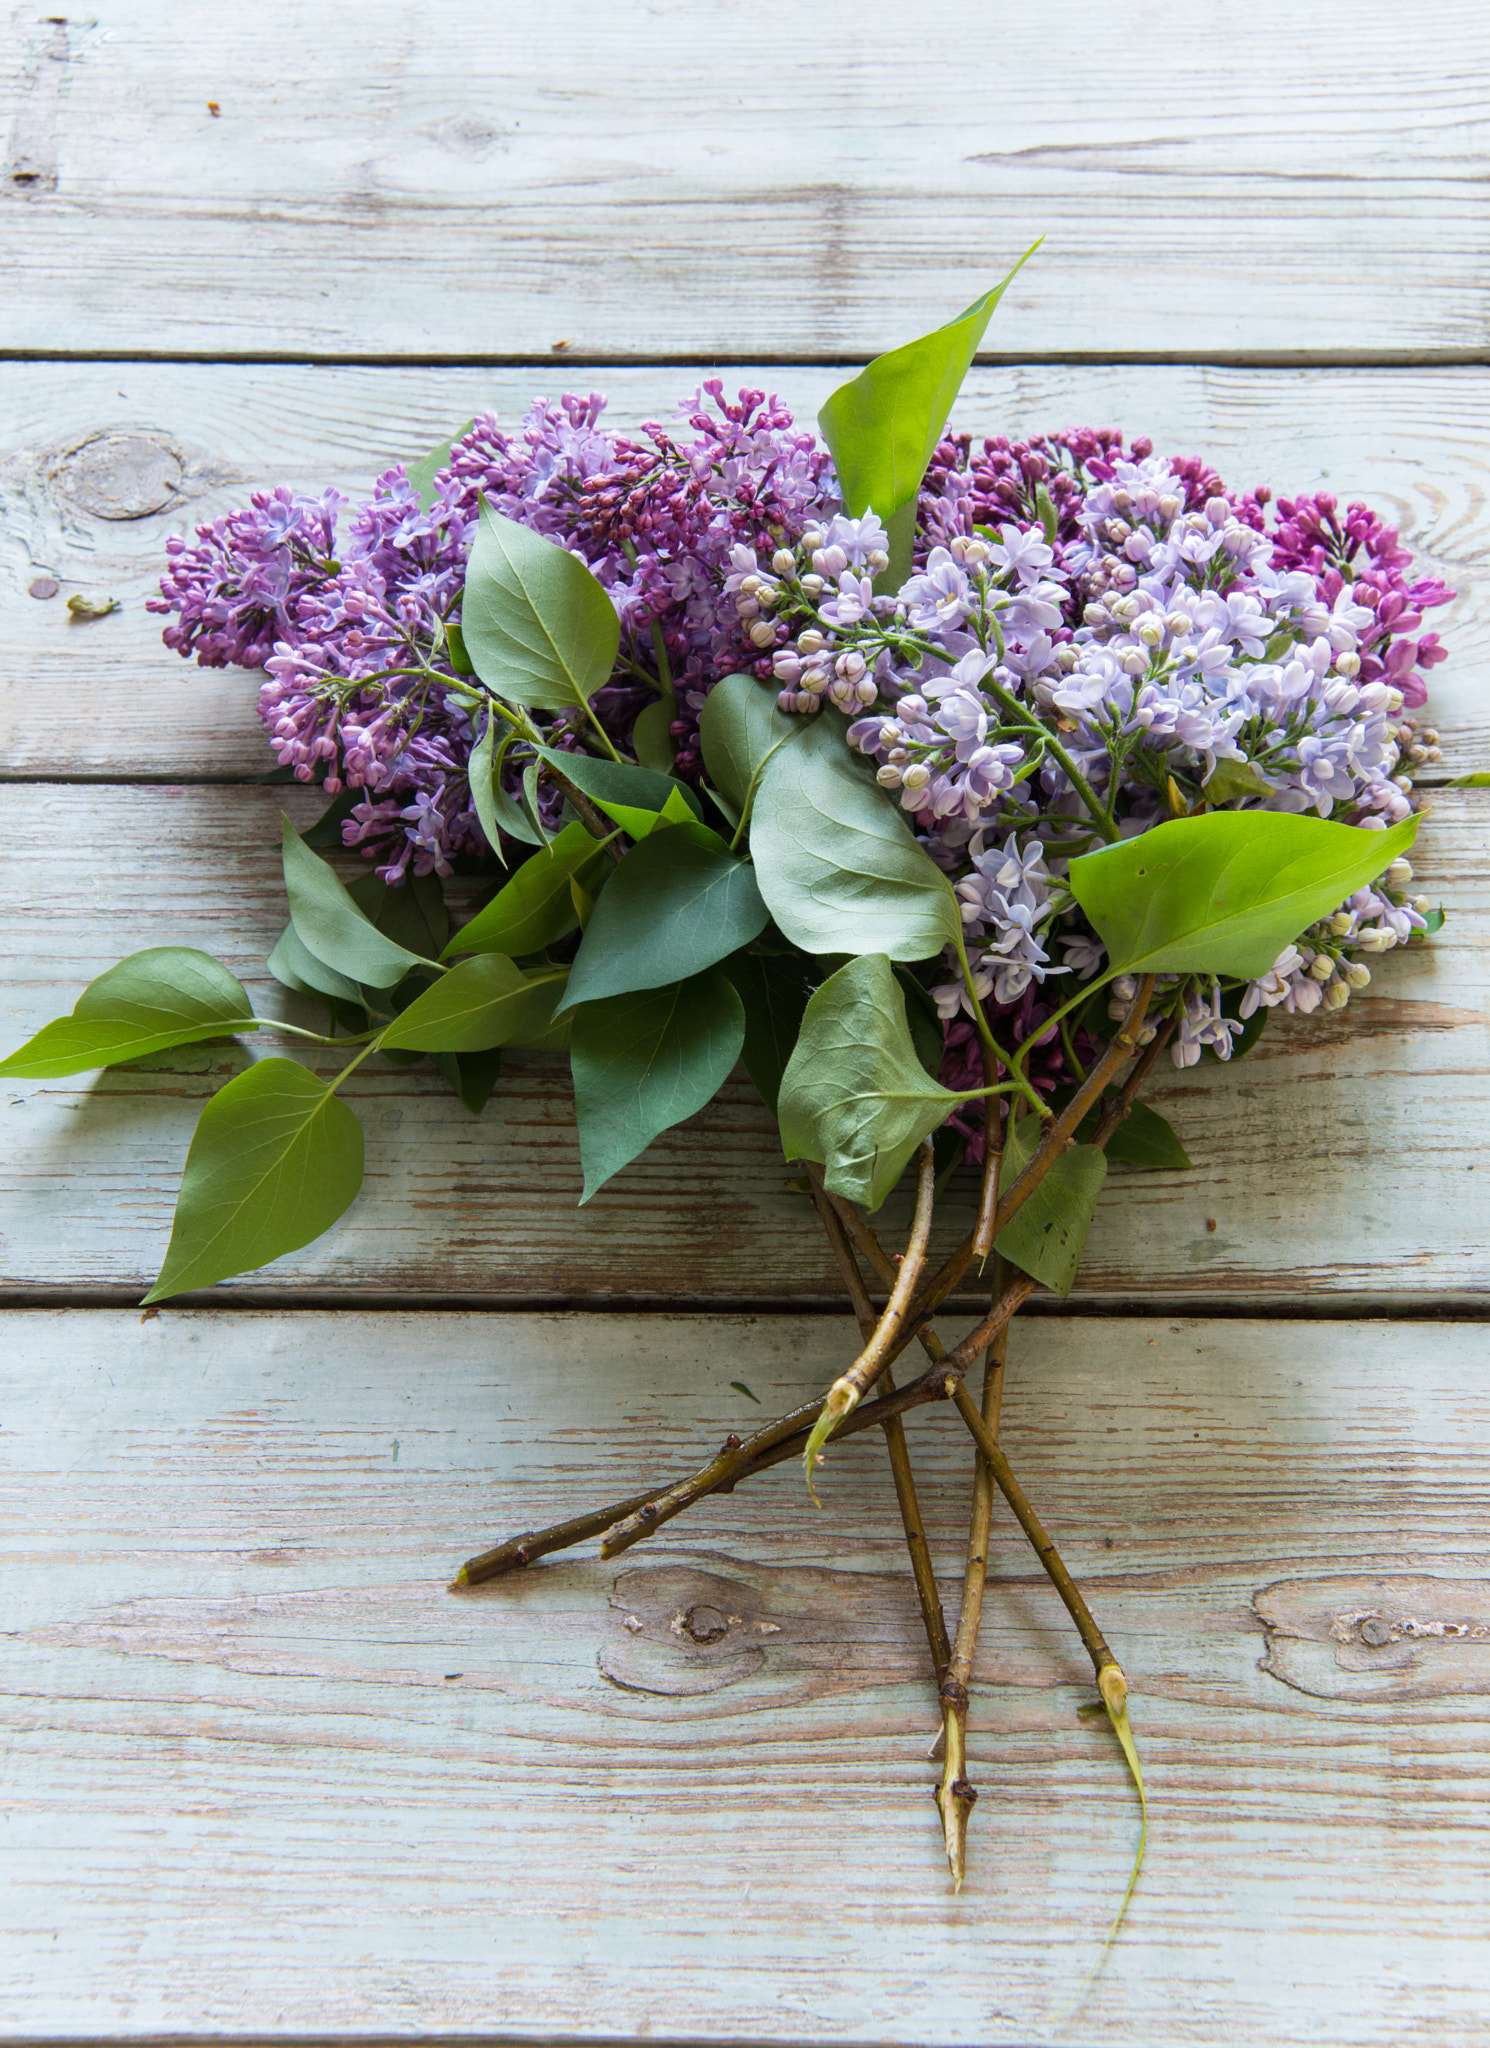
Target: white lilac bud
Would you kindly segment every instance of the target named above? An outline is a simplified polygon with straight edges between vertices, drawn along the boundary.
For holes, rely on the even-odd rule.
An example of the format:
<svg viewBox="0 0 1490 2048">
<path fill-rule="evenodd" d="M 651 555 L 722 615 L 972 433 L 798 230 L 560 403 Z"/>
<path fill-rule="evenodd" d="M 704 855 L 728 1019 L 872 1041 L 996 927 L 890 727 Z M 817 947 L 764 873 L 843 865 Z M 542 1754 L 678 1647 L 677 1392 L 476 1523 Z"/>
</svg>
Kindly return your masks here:
<svg viewBox="0 0 1490 2048">
<path fill-rule="evenodd" d="M 800 536 L 799 545 L 809 555 L 824 547 L 825 536 L 821 530 L 815 527 L 808 527 Z"/>
<path fill-rule="evenodd" d="M 795 575 L 797 567 L 796 557 L 790 550 L 778 549 L 773 555 L 771 565 L 774 572 L 781 577 L 791 577 Z"/>
<path fill-rule="evenodd" d="M 1136 598 L 1130 595 L 1124 595 L 1111 602 L 1108 608 L 1116 618 L 1125 624 L 1130 624 L 1138 615 L 1142 608 Z"/>
<path fill-rule="evenodd" d="M 1205 516 L 1212 529 L 1220 530 L 1225 524 L 1230 515 L 1230 506 L 1224 497 L 1217 495 L 1207 500 L 1204 509 Z"/>
<path fill-rule="evenodd" d="M 1323 999 L 1324 1007 L 1331 1010 L 1340 1010 L 1349 1002 L 1350 990 L 1344 981 L 1332 981 L 1325 989 Z"/>
<path fill-rule="evenodd" d="M 760 605 L 753 596 L 744 595 L 743 591 L 736 599 L 738 617 L 743 621 L 749 621 L 759 617 L 760 611 Z"/>
<path fill-rule="evenodd" d="M 1175 521 L 1181 509 L 1181 501 L 1174 493 L 1165 492 L 1159 499 L 1157 508 L 1160 516 L 1166 523 Z"/>
<path fill-rule="evenodd" d="M 1404 774 L 1391 777 L 1393 784 L 1405 793 L 1412 790 L 1413 784 L 1411 776 Z"/>
<path fill-rule="evenodd" d="M 1370 985 L 1372 979 L 1370 969 L 1362 962 L 1356 961 L 1344 969 L 1344 977 L 1353 989 L 1361 989 Z"/>
<path fill-rule="evenodd" d="M 1312 979 L 1322 984 L 1329 982 L 1334 974 L 1334 961 L 1326 954 L 1317 954 L 1307 970 Z"/>
<path fill-rule="evenodd" d="M 900 768 L 888 763 L 877 769 L 876 780 L 881 787 L 892 790 L 900 788 L 902 778 Z"/>
<path fill-rule="evenodd" d="M 759 574 L 749 574 L 744 577 L 738 587 L 742 596 L 755 597 L 766 587 Z"/>
<path fill-rule="evenodd" d="M 838 676 L 845 681 L 856 683 L 865 675 L 867 665 L 863 656 L 857 649 L 851 649 L 838 657 L 835 666 Z"/>
<path fill-rule="evenodd" d="M 1164 626 L 1161 620 L 1153 618 L 1144 618 L 1136 628 L 1136 636 L 1144 646 L 1153 649 L 1161 646 L 1165 636 Z"/>
<path fill-rule="evenodd" d="M 1398 858 L 1392 862 L 1386 873 L 1385 880 L 1388 887 L 1395 890 L 1403 890 L 1413 878 L 1414 871 L 1409 861 L 1404 858 Z"/>
<path fill-rule="evenodd" d="M 1142 649 L 1130 648 L 1124 652 L 1120 658 L 1120 666 L 1127 675 L 1135 677 L 1145 674 L 1148 667 L 1148 657 Z"/>
<path fill-rule="evenodd" d="M 902 781 L 905 788 L 915 792 L 927 787 L 932 778 L 932 770 L 923 763 L 915 763 L 903 772 Z"/>
<path fill-rule="evenodd" d="M 848 566 L 848 556 L 842 547 L 835 545 L 813 551 L 812 567 L 815 574 L 835 582 Z"/>
<path fill-rule="evenodd" d="M 1328 928 L 1335 936 L 1342 937 L 1348 935 L 1352 930 L 1355 920 L 1350 911 L 1342 910 L 1335 913 L 1329 920 Z"/>
<path fill-rule="evenodd" d="M 795 687 L 801 679 L 801 663 L 789 649 L 781 649 L 775 654 L 773 662 L 773 673 L 777 680 L 784 684 Z"/>
<path fill-rule="evenodd" d="M 1056 663 L 1063 673 L 1069 674 L 1075 670 L 1079 663 L 1080 657 L 1079 651 L 1074 644 L 1067 642 L 1061 644 L 1056 650 Z"/>
<path fill-rule="evenodd" d="M 1397 716 L 1403 710 L 1405 699 L 1400 691 L 1394 688 L 1389 692 L 1388 707 L 1390 715 Z"/>
<path fill-rule="evenodd" d="M 1385 952 L 1395 946 L 1397 942 L 1396 934 L 1389 927 L 1379 926 L 1366 926 L 1356 934 L 1355 942 L 1361 950 L 1373 953 Z"/>
<path fill-rule="evenodd" d="M 1414 743 L 1407 750 L 1407 758 L 1415 764 L 1420 764 L 1428 759 L 1428 749 L 1420 744 Z"/>
<path fill-rule="evenodd" d="M 877 549 L 869 552 L 866 558 L 866 567 L 872 576 L 877 576 L 885 572 L 889 566 L 889 556 L 885 551 Z"/>
<path fill-rule="evenodd" d="M 1120 513 L 1126 513 L 1132 508 L 1133 502 L 1132 494 L 1125 488 L 1120 487 L 1112 493 L 1112 502 L 1114 509 Z"/>
<path fill-rule="evenodd" d="M 1086 605 L 1083 614 L 1084 623 L 1096 629 L 1104 628 L 1111 624 L 1111 616 L 1103 605 L 1096 603 Z"/>
<path fill-rule="evenodd" d="M 799 652 L 805 656 L 812 656 L 821 653 L 827 645 L 826 637 L 815 627 L 809 627 L 799 635 L 796 644 Z"/>
<path fill-rule="evenodd" d="M 876 702 L 878 695 L 877 686 L 872 676 L 865 675 L 854 687 L 859 709 L 867 709 Z"/>
<path fill-rule="evenodd" d="M 1164 622 L 1167 629 L 1173 636 L 1180 637 L 1186 635 L 1191 630 L 1192 622 L 1188 614 L 1177 609 L 1167 614 Z"/>
<path fill-rule="evenodd" d="M 1186 640 L 1181 640 L 1171 649 L 1176 664 L 1183 665 L 1194 662 L 1197 657 L 1198 650 L 1194 642 Z"/>
<path fill-rule="evenodd" d="M 1334 664 L 1338 674 L 1348 678 L 1353 678 L 1360 672 L 1361 662 L 1359 655 L 1351 650 L 1337 656 Z"/>
<path fill-rule="evenodd" d="M 1409 899 L 1411 909 L 1419 914 L 1426 916 L 1431 908 L 1431 903 L 1429 897 L 1418 895 Z"/>
<path fill-rule="evenodd" d="M 1424 728 L 1420 736 L 1423 742 L 1431 746 L 1439 745 L 1440 735 L 1437 730 L 1430 728 Z"/>
<path fill-rule="evenodd" d="M 755 646 L 763 650 L 774 646 L 776 638 L 776 629 L 773 623 L 767 619 L 757 618 L 748 627 L 748 637 Z"/>
<path fill-rule="evenodd" d="M 820 595 L 828 587 L 825 581 L 821 576 L 814 574 L 807 574 L 801 578 L 801 587 L 804 593 L 814 598 Z"/>
</svg>

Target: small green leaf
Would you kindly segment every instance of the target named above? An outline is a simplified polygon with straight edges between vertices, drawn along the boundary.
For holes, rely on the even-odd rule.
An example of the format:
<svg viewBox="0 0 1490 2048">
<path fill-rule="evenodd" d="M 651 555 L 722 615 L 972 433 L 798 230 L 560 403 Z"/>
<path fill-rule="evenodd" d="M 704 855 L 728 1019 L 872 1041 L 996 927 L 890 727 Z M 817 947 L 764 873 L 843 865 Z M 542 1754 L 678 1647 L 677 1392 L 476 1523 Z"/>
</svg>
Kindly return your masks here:
<svg viewBox="0 0 1490 2048">
<path fill-rule="evenodd" d="M 1096 1147 L 1082 1143 L 1063 1152 L 996 1239 L 996 1247 L 1001 1256 L 1064 1299 L 1071 1291 L 1107 1170 L 1106 1155 Z M 1033 1155 L 1040 1139 L 1041 1119 L 1027 1115 L 1014 1121 L 1007 1134 L 1001 1185 L 1010 1189 Z"/>
<path fill-rule="evenodd" d="M 673 778 L 651 769 L 580 754 L 540 748 L 542 758 L 577 788 L 636 840 L 644 839 L 659 823 L 702 818 L 702 807 L 695 794 Z"/>
<path fill-rule="evenodd" d="M 499 514 L 483 501 L 477 533 L 468 562 L 461 621 L 465 648 L 481 680 L 508 703 L 553 710 L 582 707 L 610 677 L 619 649 L 619 619 L 610 598 L 593 574 L 564 547 Z"/>
<path fill-rule="evenodd" d="M 47 1079 L 109 1066 L 174 1047 L 258 1028 L 258 1022 L 241 983 L 208 954 L 187 947 L 148 948 L 125 958 L 87 985 L 69 1017 L 48 1023 L 23 1046 L 0 1063 L 0 1076 Z"/>
<path fill-rule="evenodd" d="M 847 750 L 842 719 L 825 711 L 809 724 L 800 741 L 774 753 L 764 768 L 755 801 L 749 841 L 761 894 L 783 935 L 806 952 L 817 954 L 883 953 L 900 962 L 928 959 L 961 937 L 961 917 L 948 879 L 915 840 L 898 807 Z"/>
<path fill-rule="evenodd" d="M 671 728 L 677 716 L 675 699 L 669 694 L 644 707 L 637 717 L 632 730 L 631 747 L 641 765 L 655 772 L 669 773 L 676 757 L 676 747 Z"/>
<path fill-rule="evenodd" d="M 358 984 L 320 961 L 302 944 L 292 924 L 286 926 L 268 958 L 268 969 L 282 985 L 296 992 L 314 995 L 340 1002 L 361 1005 L 361 990 Z"/>
<path fill-rule="evenodd" d="M 1193 1165 L 1173 1128 L 1165 1118 L 1141 1101 L 1134 1101 L 1121 1124 L 1117 1126 L 1105 1149 L 1108 1159 L 1142 1170 L 1189 1171 Z M 1084 1143 L 1090 1140 L 1098 1125 L 1105 1105 L 1099 1103 L 1083 1120 L 1076 1133 L 1078 1140 Z"/>
<path fill-rule="evenodd" d="M 818 415 L 823 437 L 832 455 L 846 509 L 856 517 L 871 509 L 887 524 L 903 508 L 914 505 L 924 474 L 995 306 L 1022 266 L 1040 245 L 1036 241 L 1000 284 L 985 293 L 952 322 L 871 362 L 857 377 L 831 394 Z M 891 578 L 897 585 L 910 570 L 910 532 L 892 533 Z"/>
<path fill-rule="evenodd" d="M 798 1039 L 781 1084 L 777 1111 L 786 1159 L 807 1158 L 821 1163 L 829 1191 L 875 1210 L 892 1190 L 918 1146 L 966 1096 L 946 1090 L 926 1074 L 908 1028 L 904 993 L 883 953 L 853 959 L 821 985 L 807 1004 Z"/>
<path fill-rule="evenodd" d="M 738 1391 L 757 1405 L 762 1405 L 759 1399 L 744 1382 L 736 1380 L 729 1383 L 732 1389 Z"/>
<path fill-rule="evenodd" d="M 448 467 L 454 442 L 463 438 L 474 424 L 474 419 L 469 419 L 450 439 L 434 447 L 420 460 L 406 467 L 405 474 L 418 494 L 421 506 L 428 512 L 436 502 L 435 477 L 439 471 Z"/>
<path fill-rule="evenodd" d="M 436 1065 L 468 1111 L 476 1117 L 484 1111 L 499 1078 L 502 1054 L 500 1047 L 460 1054 L 439 1053 L 432 1056 Z"/>
<path fill-rule="evenodd" d="M 474 675 L 475 671 L 466 648 L 460 626 L 452 620 L 446 623 L 445 630 L 447 650 L 451 666 L 456 674 L 462 676 Z"/>
<path fill-rule="evenodd" d="M 1111 973 L 1205 973 L 1251 979 L 1265 975 L 1285 948 L 1311 924 L 1379 875 L 1412 845 L 1417 818 L 1380 832 L 1285 813 L 1216 811 L 1168 823 L 1071 862 L 1069 886 L 1107 946 Z"/>
<path fill-rule="evenodd" d="M 1425 935 L 1432 936 L 1442 930 L 1446 921 L 1446 913 L 1441 905 L 1425 914 Z"/>
<path fill-rule="evenodd" d="M 438 875 L 408 876 L 399 887 L 391 887 L 372 872 L 349 884 L 348 894 L 380 933 L 425 960 L 437 958 L 449 935 L 449 917 Z"/>
<path fill-rule="evenodd" d="M 742 1059 L 753 1085 L 772 1114 L 776 1115 L 781 1081 L 796 1044 L 802 1020 L 816 974 L 815 964 L 797 952 L 761 953 L 747 949 L 726 962 L 725 969 L 740 996 L 746 1017 Z"/>
<path fill-rule="evenodd" d="M 582 1006 L 574 1013 L 572 1061 L 584 1187 L 582 1202 L 587 1202 L 613 1175 L 644 1151 L 656 1136 L 701 1109 L 717 1092 L 738 1059 L 745 1030 L 740 998 L 722 971 L 714 968 L 691 980 L 671 987 L 624 994 Z"/>
<path fill-rule="evenodd" d="M 713 832 L 691 821 L 657 829 L 625 855 L 594 907 L 575 961 L 563 1008 L 619 994 L 689 980 L 756 938 L 769 919 L 750 865 L 729 852 Z"/>
<path fill-rule="evenodd" d="M 118 612 L 123 608 L 118 598 L 96 599 L 80 594 L 75 594 L 68 597 L 66 608 L 72 622 L 100 619 Z"/>
<path fill-rule="evenodd" d="M 1215 807 L 1271 796 L 1275 787 L 1266 780 L 1253 764 L 1221 758 L 1203 786 L 1206 799 Z"/>
<path fill-rule="evenodd" d="M 1043 481 L 1038 484 L 1036 492 L 1036 507 L 1046 545 L 1053 547 L 1059 535 L 1059 514 L 1047 488 Z"/>
<path fill-rule="evenodd" d="M 1490 771 L 1481 770 L 1472 772 L 1450 780 L 1446 786 L 1451 788 L 1490 787 Z"/>
<path fill-rule="evenodd" d="M 767 762 L 778 749 L 803 735 L 809 728 L 808 720 L 779 711 L 776 692 L 746 673 L 723 677 L 708 694 L 699 722 L 703 759 L 711 784 L 732 806 L 735 825 L 749 813 L 759 778 Z"/>
<path fill-rule="evenodd" d="M 490 953 L 467 958 L 414 1000 L 386 1031 L 380 1042 L 383 1049 L 404 1048 L 419 1051 L 461 1053 L 481 1051 L 505 1044 L 548 1021 L 553 1007 L 551 984 L 564 982 L 567 969 L 548 969 L 535 976 L 524 975 L 504 954 Z"/>
<path fill-rule="evenodd" d="M 325 1082 L 294 1061 L 276 1057 L 261 1061 L 228 1082 L 204 1107 L 190 1146 L 165 1263 L 145 1302 L 151 1303 L 261 1266 L 314 1240 L 342 1215 L 358 1193 L 363 1171 L 363 1134 L 356 1117 Z"/>
<path fill-rule="evenodd" d="M 306 847 L 287 817 L 283 823 L 283 855 L 285 882 L 293 925 L 301 942 L 317 959 L 352 980 L 374 988 L 389 988 L 413 966 L 425 964 L 418 955 L 381 934 L 328 865 Z"/>
<path fill-rule="evenodd" d="M 572 877 L 585 875 L 603 855 L 604 842 L 597 841 L 583 825 L 573 822 L 517 869 L 498 895 L 447 942 L 442 957 L 462 954 L 491 953 L 519 957 L 538 952 L 575 928 L 577 920 L 569 885 Z"/>
</svg>

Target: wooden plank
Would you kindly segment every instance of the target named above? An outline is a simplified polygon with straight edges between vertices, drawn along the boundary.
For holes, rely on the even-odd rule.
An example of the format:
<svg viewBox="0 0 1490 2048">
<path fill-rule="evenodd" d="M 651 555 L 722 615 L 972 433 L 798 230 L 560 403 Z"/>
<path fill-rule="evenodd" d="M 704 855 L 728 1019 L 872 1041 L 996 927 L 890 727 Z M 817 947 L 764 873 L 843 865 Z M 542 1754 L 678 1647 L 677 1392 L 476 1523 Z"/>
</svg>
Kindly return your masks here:
<svg viewBox="0 0 1490 2048">
<path fill-rule="evenodd" d="M 1176 1123 L 1197 1167 L 1192 1175 L 1113 1173 L 1082 1270 L 1085 1298 L 1164 1297 L 1194 1302 L 1394 1300 L 1452 1304 L 1482 1297 L 1487 1278 L 1481 1150 L 1490 1082 L 1486 995 L 1489 896 L 1484 791 L 1442 795 L 1416 856 L 1422 888 L 1450 907 L 1449 926 L 1434 944 L 1382 957 L 1373 988 L 1331 1019 L 1275 1019 L 1254 1056 L 1238 1068 L 1161 1069 L 1152 1099 Z M 286 1289 L 349 1304 L 459 1298 L 559 1302 L 837 1300 L 839 1284 L 771 1122 L 742 1078 L 577 1211 L 580 1179 L 564 1065 L 514 1059 L 485 1118 L 472 1120 L 430 1069 L 369 1064 L 346 1090 L 368 1131 L 367 1180 L 354 1208 L 324 1241 L 229 1286 L 236 1299 L 282 1299 Z M 172 940 L 221 956 L 274 1015 L 283 1000 L 262 964 L 285 919 L 278 855 L 280 804 L 309 817 L 308 791 L 236 787 L 10 786 L 0 793 L 0 954 L 6 962 L 0 1008 L 7 1049 L 72 1004 L 83 983 L 128 950 Z M 163 1255 L 181 1162 L 200 1104 L 248 1052 L 201 1046 L 90 1080 L 4 1084 L 6 1144 L 0 1166 L 0 1289 L 17 1298 L 142 1289 Z M 952 1203 L 946 1229 L 966 1228 L 966 1212 Z"/>
<path fill-rule="evenodd" d="M 0 773 L 15 775 L 259 775 L 270 764 L 254 713 L 254 683 L 240 671 L 188 670 L 159 644 L 160 621 L 143 610 L 160 574 L 166 535 L 214 517 L 274 483 L 362 492 L 392 459 L 411 459 L 479 409 L 514 421 L 536 392 L 595 383 L 610 391 L 618 424 L 668 416 L 699 370 L 430 371 L 12 363 L 0 366 L 0 584 L 8 625 L 0 665 Z M 1445 776 L 1490 760 L 1490 371 L 1272 371 L 1048 367 L 972 374 L 956 418 L 986 431 L 1037 432 L 1084 420 L 1152 434 L 1161 448 L 1206 454 L 1239 489 L 1267 482 L 1283 493 L 1328 487 L 1345 501 L 1362 495 L 1399 523 L 1423 570 L 1441 575 L 1460 595 L 1452 610 L 1436 614 L 1452 658 L 1433 672 L 1433 717 L 1446 742 Z M 744 364 L 721 371 L 730 383 L 779 388 L 808 420 L 842 373 Z M 68 622 L 64 598 L 74 590 L 123 600 L 122 614 L 81 626 Z M 24 593 L 43 573 L 61 583 L 56 599 L 38 603 Z"/>
<path fill-rule="evenodd" d="M 7 1316 L 2 1374 L 4 1858 L 0 1868 L 0 2034 L 5 2038 L 493 2038 L 1005 2043 L 1047 2038 L 1096 1957 L 1135 1846 L 1134 1804 L 1110 1736 L 1079 1715 L 1091 1673 L 1047 1584 L 1001 1516 L 973 1709 L 973 1774 L 983 1787 L 965 1892 L 949 1897 L 924 1756 L 934 1717 L 890 1487 L 867 1441 L 832 1457 L 820 1514 L 790 1468 L 722 1500 L 616 1564 L 557 1560 L 458 1600 L 443 1580 L 473 1542 L 629 1487 L 660 1453 L 681 1467 L 758 1413 L 726 1384 L 740 1375 L 771 1405 L 822 1385 L 848 1354 L 849 1330 L 821 1319 L 196 1314 Z M 1154 1812 L 1147 1864 L 1120 1938 L 1064 2037 L 1166 2044 L 1477 2044 L 1490 2028 L 1486 1771 L 1485 1329 L 1144 1320 L 1018 1327 L 1003 1438 L 1131 1675 Z M 954 1420 L 943 1410 L 912 1425 L 928 1520 L 950 1600 L 969 1461 Z"/>
<path fill-rule="evenodd" d="M 540 355 L 562 341 L 576 352 L 693 357 L 755 352 L 873 353 L 960 307 L 1042 233 L 1047 251 L 1002 307 L 990 347 L 1027 354 L 1484 350 L 1487 314 L 1484 76 L 1490 29 L 1478 0 L 1435 0 L 1412 35 L 1392 0 L 1257 0 L 1244 27 L 1207 11 L 1137 15 L 1090 1 L 973 20 L 956 0 L 931 0 L 910 35 L 888 5 L 855 13 L 761 0 L 745 33 L 729 0 L 491 10 L 436 29 L 392 0 L 366 0 L 353 37 L 329 21 L 319 63 L 286 65 L 308 34 L 306 13 L 286 0 L 247 9 L 213 5 L 190 40 L 166 0 L 103 0 L 86 22 L 27 19 L 6 51 L 8 290 L 0 333 L 6 347 L 69 351 Z"/>
</svg>

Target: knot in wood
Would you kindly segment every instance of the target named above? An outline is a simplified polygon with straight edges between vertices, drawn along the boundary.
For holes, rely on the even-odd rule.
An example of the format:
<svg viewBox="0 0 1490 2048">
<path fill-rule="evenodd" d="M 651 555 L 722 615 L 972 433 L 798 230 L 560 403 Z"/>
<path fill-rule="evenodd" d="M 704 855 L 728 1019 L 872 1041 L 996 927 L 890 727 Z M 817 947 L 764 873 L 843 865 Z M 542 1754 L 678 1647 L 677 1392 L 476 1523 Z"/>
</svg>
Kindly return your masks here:
<svg viewBox="0 0 1490 2048">
<path fill-rule="evenodd" d="M 137 519 L 166 508 L 178 495 L 182 482 L 182 465 L 171 449 L 147 435 L 106 433 L 90 437 L 64 456 L 56 475 L 61 489 L 74 504 L 102 519 L 114 521 Z"/>
<path fill-rule="evenodd" d="M 714 1642 L 729 1632 L 730 1621 L 721 1610 L 707 1603 L 696 1603 L 680 1617 L 680 1629 L 696 1643 L 705 1644 Z"/>
</svg>

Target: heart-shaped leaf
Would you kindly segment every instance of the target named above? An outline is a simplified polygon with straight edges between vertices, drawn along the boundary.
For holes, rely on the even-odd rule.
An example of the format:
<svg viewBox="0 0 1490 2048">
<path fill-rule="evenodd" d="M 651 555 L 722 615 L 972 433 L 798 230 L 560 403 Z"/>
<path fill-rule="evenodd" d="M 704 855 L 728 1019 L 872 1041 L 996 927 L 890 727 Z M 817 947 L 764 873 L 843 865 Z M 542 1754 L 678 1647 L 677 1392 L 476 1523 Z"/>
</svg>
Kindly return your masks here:
<svg viewBox="0 0 1490 2048">
<path fill-rule="evenodd" d="M 1414 843 L 1416 818 L 1379 832 L 1284 812 L 1215 812 L 1165 823 L 1146 833 L 1071 861 L 1070 889 L 1107 946 L 1111 973 L 1202 973 L 1253 979 L 1267 974 L 1281 953 L 1311 924 L 1375 879 Z"/>
<path fill-rule="evenodd" d="M 691 823 L 660 828 L 631 849 L 608 881 L 590 916 L 561 1009 L 627 992 L 688 980 L 755 939 L 769 920 L 751 866 L 728 851 L 708 828 Z"/>
<path fill-rule="evenodd" d="M 314 1240 L 344 1213 L 358 1192 L 363 1172 L 363 1133 L 356 1117 L 333 1093 L 333 1088 L 296 1062 L 278 1057 L 261 1061 L 228 1082 L 204 1107 L 188 1154 L 165 1263 L 145 1302 L 150 1303 L 259 1267 Z"/>
<path fill-rule="evenodd" d="M 612 674 L 619 646 L 619 619 L 609 596 L 588 568 L 563 547 L 498 513 L 483 501 L 469 560 L 460 621 L 465 648 L 481 680 L 508 703 L 553 710 L 583 707 Z"/>
<path fill-rule="evenodd" d="M 573 1013 L 572 1066 L 584 1183 L 582 1203 L 645 1149 L 659 1133 L 686 1119 L 710 1101 L 734 1066 L 743 1042 L 744 1018 L 739 996 L 721 970 L 714 968 L 689 981 L 663 988 L 625 994 L 586 1004 Z"/>
<path fill-rule="evenodd" d="M 966 1096 L 947 1090 L 926 1074 L 909 1030 L 904 993 L 885 955 L 879 953 L 853 959 L 824 982 L 807 1004 L 797 1041 L 781 1083 L 777 1111 L 786 1159 L 805 1157 L 823 1165 L 826 1187 L 843 1198 L 877 1209 L 897 1183 L 918 1146 Z"/>
<path fill-rule="evenodd" d="M 961 918 L 948 879 L 914 839 L 898 808 L 847 750 L 842 719 L 825 711 L 810 723 L 800 740 L 773 753 L 760 778 L 749 839 L 761 894 L 783 935 L 806 952 L 820 954 L 883 953 L 899 961 L 924 960 L 961 938 Z"/>
<path fill-rule="evenodd" d="M 90 983 L 79 998 L 70 1017 L 49 1023 L 0 1064 L 0 1077 L 53 1078 L 134 1060 L 169 1048 L 257 1028 L 258 1022 L 241 983 L 209 955 L 186 947 L 149 948 L 127 957 Z"/>
</svg>

